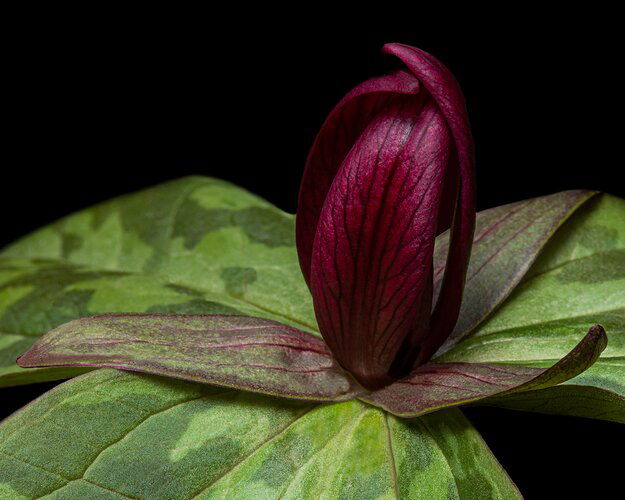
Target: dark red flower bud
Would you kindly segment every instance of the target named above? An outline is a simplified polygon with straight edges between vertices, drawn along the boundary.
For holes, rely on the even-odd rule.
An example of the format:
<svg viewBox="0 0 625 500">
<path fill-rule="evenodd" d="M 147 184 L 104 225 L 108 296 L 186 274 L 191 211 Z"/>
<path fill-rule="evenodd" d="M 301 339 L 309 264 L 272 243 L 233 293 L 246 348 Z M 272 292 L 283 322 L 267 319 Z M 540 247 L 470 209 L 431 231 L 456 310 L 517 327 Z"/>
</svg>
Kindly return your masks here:
<svg viewBox="0 0 625 500">
<path fill-rule="evenodd" d="M 332 111 L 320 131 L 310 152 L 301 186 L 297 219 L 297 242 L 301 268 L 313 295 L 316 315 L 322 335 L 337 359 L 363 386 L 371 389 L 381 387 L 409 373 L 411 369 L 427 361 L 451 332 L 457 320 L 470 252 L 475 216 L 473 165 L 473 144 L 461 90 L 450 72 L 437 60 L 419 49 L 390 43 L 383 50 L 401 59 L 408 68 L 388 76 L 368 80 L 351 91 Z M 451 226 L 452 233 L 445 274 L 440 290 L 433 290 L 432 257 L 436 235 Z"/>
</svg>

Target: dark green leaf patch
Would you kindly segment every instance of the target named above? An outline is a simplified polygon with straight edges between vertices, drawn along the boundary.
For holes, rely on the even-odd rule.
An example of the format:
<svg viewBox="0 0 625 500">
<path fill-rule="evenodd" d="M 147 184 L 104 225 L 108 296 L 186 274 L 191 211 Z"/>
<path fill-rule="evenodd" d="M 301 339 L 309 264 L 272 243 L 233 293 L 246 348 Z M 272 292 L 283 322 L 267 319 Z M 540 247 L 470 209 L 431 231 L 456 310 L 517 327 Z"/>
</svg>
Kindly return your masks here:
<svg viewBox="0 0 625 500">
<path fill-rule="evenodd" d="M 259 498 L 341 498 L 396 497 L 397 491 L 407 498 L 436 498 L 445 491 L 449 498 L 470 498 L 477 490 L 480 498 L 519 498 L 519 493 L 473 428 L 458 411 L 442 411 L 427 417 L 403 421 L 357 401 L 328 405 L 275 399 L 175 380 L 110 370 L 99 370 L 63 384 L 5 421 L 0 427 L 0 493 L 8 497 L 37 497 L 52 493 L 62 497 L 97 498 L 105 494 L 136 498 L 248 498 L 251 490 Z M 422 458 L 411 464 L 416 449 Z"/>
</svg>

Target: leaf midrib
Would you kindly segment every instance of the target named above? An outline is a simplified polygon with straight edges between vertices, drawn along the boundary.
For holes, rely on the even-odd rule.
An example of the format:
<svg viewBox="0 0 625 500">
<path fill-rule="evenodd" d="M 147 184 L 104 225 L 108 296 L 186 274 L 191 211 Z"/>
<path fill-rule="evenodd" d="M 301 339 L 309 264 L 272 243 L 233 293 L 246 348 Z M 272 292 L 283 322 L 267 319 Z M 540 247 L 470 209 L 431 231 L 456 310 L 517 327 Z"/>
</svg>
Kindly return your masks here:
<svg viewBox="0 0 625 500">
<path fill-rule="evenodd" d="M 278 430 L 256 446 L 241 458 L 226 471 L 218 477 L 213 479 L 208 485 L 202 485 L 202 487 L 191 494 L 189 498 L 196 498 L 227 475 L 230 474 L 261 449 L 268 445 L 286 432 L 302 418 L 320 406 L 323 403 L 319 403 L 311 406 L 301 413 L 293 420 L 283 427 Z M 159 489 L 161 490 L 170 483 L 166 483 Z"/>
<path fill-rule="evenodd" d="M 388 412 L 384 411 L 382 418 L 384 423 L 385 429 L 385 437 L 387 449 L 387 452 L 389 456 L 389 464 L 391 471 L 391 479 L 393 483 L 394 493 L 397 500 L 401 498 L 399 490 L 397 469 L 395 456 L 393 448 L 391 432 L 390 426 L 388 420 L 389 416 Z"/>
<path fill-rule="evenodd" d="M 625 247 L 616 247 L 594 252 L 590 254 L 580 256 L 565 260 L 561 262 L 534 274 L 528 274 L 519 285 L 519 288 L 523 287 L 529 282 L 537 278 L 573 263 L 574 263 L 598 256 L 603 256 L 618 252 L 625 250 Z"/>
<path fill-rule="evenodd" d="M 339 427 L 336 433 L 331 436 L 325 444 L 316 451 L 300 466 L 298 471 L 280 494 L 279 499 L 283 499 L 296 481 L 300 476 L 307 466 L 335 440 L 340 436 L 343 436 L 344 434 L 351 433 L 362 420 L 363 414 L 367 411 L 365 407 L 356 415 L 355 415 L 343 425 Z"/>
<path fill-rule="evenodd" d="M 539 320 L 535 322 L 530 322 L 520 325 L 513 326 L 496 330 L 488 331 L 477 331 L 472 335 L 463 340 L 469 341 L 476 339 L 482 339 L 490 336 L 499 335 L 504 333 L 513 332 L 531 327 L 541 326 L 547 326 L 551 323 L 558 322 L 567 322 L 586 318 L 590 315 L 616 313 L 623 311 L 625 307 L 621 306 L 617 306 L 613 308 L 606 309 L 587 312 L 583 312 L 574 316 L 567 316 L 555 318 L 550 318 L 547 320 Z"/>
<path fill-rule="evenodd" d="M 450 461 L 443 449 L 440 445 L 437 438 L 433 432 L 430 428 L 425 419 L 418 418 L 414 420 L 416 420 L 421 428 L 425 430 L 435 444 L 444 460 L 450 475 L 451 475 L 456 490 L 457 498 L 460 498 L 460 488 L 456 477 Z"/>
</svg>

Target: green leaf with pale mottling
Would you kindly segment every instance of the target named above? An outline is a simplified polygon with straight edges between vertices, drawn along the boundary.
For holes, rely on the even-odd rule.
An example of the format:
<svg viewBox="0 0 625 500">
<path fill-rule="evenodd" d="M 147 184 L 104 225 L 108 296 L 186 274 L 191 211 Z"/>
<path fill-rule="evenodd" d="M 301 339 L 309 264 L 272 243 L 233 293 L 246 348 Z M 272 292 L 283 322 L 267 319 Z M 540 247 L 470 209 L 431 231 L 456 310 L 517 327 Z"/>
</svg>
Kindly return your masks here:
<svg viewBox="0 0 625 500">
<path fill-rule="evenodd" d="M 14 361 L 40 334 L 71 319 L 105 312 L 241 313 L 274 319 L 316 333 L 309 293 L 299 272 L 292 239 L 292 218 L 257 197 L 221 181 L 189 177 L 109 202 L 76 214 L 32 234 L 6 249 L 0 259 L 0 386 L 65 377 L 77 372 L 54 368 L 34 371 L 19 369 Z M 619 403 L 625 385 L 622 362 L 623 304 L 595 313 L 563 318 L 556 314 L 553 320 L 534 319 L 538 310 L 533 303 L 525 310 L 509 305 L 533 294 L 526 289 L 533 273 L 539 273 L 535 281 L 542 283 L 550 274 L 541 275 L 541 266 L 571 269 L 593 269 L 593 281 L 607 268 L 622 269 L 622 201 L 607 197 L 585 203 L 572 220 L 559 230 L 520 288 L 494 317 L 478 327 L 467 340 L 440 359 L 449 361 L 510 362 L 547 366 L 565 353 L 591 324 L 602 323 L 610 336 L 609 346 L 599 362 L 575 382 L 602 389 L 594 392 L 599 399 L 609 392 L 605 405 Z M 551 207 L 530 239 L 540 246 L 546 234 L 590 194 L 575 191 L 508 206 L 525 211 L 537 204 Z M 620 281 L 608 280 L 608 288 L 596 282 L 580 285 L 573 276 L 573 284 L 558 288 L 563 300 L 554 300 L 554 309 L 569 310 L 568 294 L 593 306 L 604 304 L 600 289 L 618 301 Z M 490 214 L 501 215 L 500 208 L 478 214 L 478 238 L 489 227 Z M 516 357 L 492 354 L 501 343 L 498 336 L 505 335 Z M 483 274 L 474 272 L 467 288 L 468 299 L 484 290 L 473 282 Z M 564 196 L 564 209 L 548 203 Z M 249 223 L 255 212 L 260 214 L 254 224 Z M 572 256 L 579 265 L 565 262 Z M 511 326 L 521 318 L 521 327 Z M 489 263 L 486 253 L 481 258 Z"/>
<path fill-rule="evenodd" d="M 103 313 L 243 314 L 273 319 L 318 335 L 310 294 L 301 274 L 294 244 L 294 218 L 244 190 L 222 181 L 208 178 L 190 177 L 164 184 L 83 210 L 41 229 L 11 245 L 0 253 L 0 386 L 62 378 L 72 373 L 57 369 L 33 371 L 20 369 L 14 359 L 30 347 L 38 336 L 72 319 Z"/>
<path fill-rule="evenodd" d="M 401 420 L 360 402 L 320 404 L 274 399 L 192 383 L 109 370 L 99 370 L 64 383 L 0 424 L 0 494 L 6 497 L 36 497 L 51 494 L 50 498 L 156 498 L 321 498 L 517 498 L 521 496 L 474 429 L 457 409 L 408 420 Z"/>
<path fill-rule="evenodd" d="M 485 210 L 477 214 L 475 233 L 467 275 L 461 310 L 454 330 L 439 351 L 447 351 L 469 333 L 502 303 L 524 276 L 556 229 L 584 203 L 596 193 L 591 191 L 571 190 L 513 203 Z M 441 285 L 449 243 L 449 230 L 437 238 L 434 255 L 434 289 L 437 296 Z"/>
<path fill-rule="evenodd" d="M 598 361 L 587 371 L 568 381 L 562 386 L 491 401 L 490 403 L 522 409 L 625 421 L 625 201 L 606 195 L 601 195 L 588 202 L 574 214 L 554 236 L 520 285 L 494 315 L 476 329 L 474 333 L 438 359 L 448 361 L 518 364 L 540 367 L 548 366 L 570 349 L 590 324 L 602 324 L 608 335 L 608 345 Z"/>
<path fill-rule="evenodd" d="M 109 370 L 98 370 L 63 384 L 0 424 L 0 497 L 101 498 L 199 498 L 317 498 L 321 496 L 359 498 L 516 498 L 519 493 L 461 412 L 449 408 L 405 421 L 359 401 L 325 404 L 276 399 L 206 385 Z M 310 296 L 299 270 L 294 244 L 293 217 L 241 189 L 213 179 L 187 178 L 114 200 L 67 217 L 11 245 L 0 254 L 0 386 L 75 375 L 71 369 L 20 370 L 13 361 L 43 333 L 75 318 L 101 313 L 243 314 L 275 320 L 317 334 Z M 622 421 L 624 413 L 623 346 L 623 252 L 625 248 L 625 201 L 603 196 L 584 204 L 551 240 L 520 286 L 497 312 L 476 328 L 472 327 L 499 305 L 554 229 L 591 194 L 578 192 L 544 198 L 564 204 L 516 205 L 522 211 L 531 207 L 540 219 L 535 226 L 520 227 L 524 241 L 533 243 L 521 259 L 506 243 L 516 241 L 514 224 L 499 235 L 503 250 L 476 252 L 467 292 L 463 333 L 471 334 L 437 361 L 513 364 L 539 368 L 552 365 L 566 353 L 592 324 L 601 323 L 611 337 L 605 354 L 591 369 L 562 385 L 486 400 L 490 404 L 557 413 L 568 413 Z M 479 294 L 488 291 L 488 310 L 472 308 Z M 488 222 L 499 221 L 481 214 L 482 241 L 488 240 Z M 504 284 L 490 291 L 483 284 L 494 277 Z M 502 215 L 502 208 L 488 213 Z"/>
<path fill-rule="evenodd" d="M 40 370 L 24 370 L 16 365 L 15 359 L 29 348 L 41 334 L 48 330 L 73 319 L 111 311 L 120 312 L 235 314 L 242 312 L 226 301 L 227 297 L 202 292 L 186 287 L 172 284 L 162 277 L 114 271 L 106 271 L 55 261 L 42 261 L 0 258 L 0 386 L 29 383 L 37 381 L 59 379 L 77 372 L 60 369 Z"/>
<path fill-rule="evenodd" d="M 226 296 L 238 302 L 262 309 L 282 320 L 316 329 L 310 295 L 301 275 L 294 245 L 294 217 L 283 212 L 264 200 L 227 182 L 203 177 L 189 177 L 167 183 L 133 194 L 121 197 L 74 214 L 34 233 L 5 249 L 3 255 L 30 258 L 62 259 L 74 263 L 95 266 L 102 270 L 131 272 L 161 276 L 170 282 Z"/>
</svg>

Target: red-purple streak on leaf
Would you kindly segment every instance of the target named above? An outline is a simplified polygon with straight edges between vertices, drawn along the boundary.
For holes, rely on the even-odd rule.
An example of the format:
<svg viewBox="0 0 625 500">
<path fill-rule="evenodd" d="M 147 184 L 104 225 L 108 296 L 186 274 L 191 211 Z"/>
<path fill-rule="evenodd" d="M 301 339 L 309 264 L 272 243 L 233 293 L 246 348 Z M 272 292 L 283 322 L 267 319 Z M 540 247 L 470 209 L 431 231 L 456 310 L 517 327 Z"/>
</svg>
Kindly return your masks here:
<svg viewBox="0 0 625 500">
<path fill-rule="evenodd" d="M 594 326 L 571 352 L 548 369 L 514 365 L 478 363 L 428 363 L 417 368 L 408 376 L 378 390 L 364 391 L 335 362 L 323 341 L 297 329 L 268 320 L 239 316 L 199 315 L 110 314 L 75 320 L 55 328 L 37 341 L 17 362 L 23 367 L 83 366 L 117 368 L 229 387 L 283 397 L 320 401 L 340 401 L 358 398 L 387 410 L 397 415 L 410 417 L 430 412 L 443 407 L 471 403 L 495 396 L 500 405 L 504 396 L 523 391 L 533 391 L 559 384 L 579 374 L 593 364 L 607 344 L 607 337 L 602 326 Z"/>
<path fill-rule="evenodd" d="M 477 214 L 475 232 L 460 313 L 455 328 L 438 350 L 437 355 L 444 353 L 472 332 L 473 328 L 496 309 L 508 296 L 525 275 L 553 233 L 582 204 L 596 193 L 590 191 L 572 190 L 488 209 Z M 434 253 L 434 298 L 438 296 L 444 272 L 449 244 L 449 232 L 437 237 Z"/>
<path fill-rule="evenodd" d="M 321 333 L 341 365 L 367 388 L 380 387 L 405 374 L 414 366 L 427 361 L 454 327 L 460 306 L 475 217 L 473 182 L 473 147 L 462 94 L 451 73 L 427 53 L 405 46 L 392 44 L 385 46 L 385 51 L 396 55 L 412 70 L 365 82 L 347 95 L 331 113 L 318 135 L 309 155 L 301 186 L 297 220 L 297 244 L 301 267 L 313 295 L 315 310 Z M 451 213 L 453 217 L 449 257 L 439 300 L 432 313 L 432 253 L 435 235 L 449 226 Z"/>
<path fill-rule="evenodd" d="M 105 367 L 116 368 L 178 378 L 290 398 L 299 398 L 323 401 L 352 399 L 360 389 L 338 365 L 322 340 L 291 327 L 265 319 L 241 316 L 201 315 L 111 314 L 78 319 L 61 325 L 40 338 L 17 362 L 23 367 L 62 366 Z"/>
<path fill-rule="evenodd" d="M 476 402 L 495 396 L 500 399 L 510 394 L 536 390 L 557 385 L 583 372 L 593 364 L 607 345 L 607 336 L 602 326 L 596 325 L 591 327 L 585 336 L 566 356 L 549 368 L 536 368 L 524 366 L 482 363 L 441 363 L 431 362 L 419 367 L 409 376 L 379 390 L 361 397 L 361 399 L 400 416 L 412 417 L 431 412 L 441 408 Z M 480 404 L 488 404 L 486 399 Z"/>
</svg>

